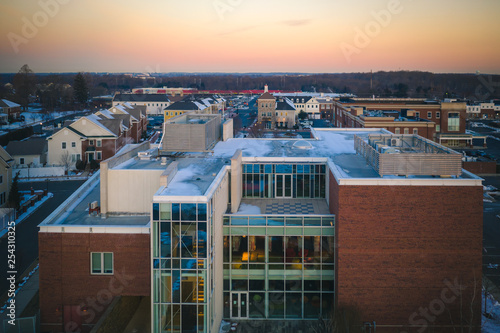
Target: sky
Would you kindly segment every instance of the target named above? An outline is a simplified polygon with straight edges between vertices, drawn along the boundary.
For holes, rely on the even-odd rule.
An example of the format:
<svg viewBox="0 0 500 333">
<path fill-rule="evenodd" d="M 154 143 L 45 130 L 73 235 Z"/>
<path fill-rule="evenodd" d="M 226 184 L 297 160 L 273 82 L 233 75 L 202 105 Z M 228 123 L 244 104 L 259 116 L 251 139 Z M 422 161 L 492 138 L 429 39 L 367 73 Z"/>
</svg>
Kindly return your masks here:
<svg viewBox="0 0 500 333">
<path fill-rule="evenodd" d="M 412 70 L 428 71 L 440 73 L 477 73 L 500 74 L 500 0 L 220 0 L 40 0 L 36 1 L 0 0 L 0 73 L 16 72 L 26 63 L 35 73 L 52 72 L 284 72 L 325 73 Z"/>
</svg>

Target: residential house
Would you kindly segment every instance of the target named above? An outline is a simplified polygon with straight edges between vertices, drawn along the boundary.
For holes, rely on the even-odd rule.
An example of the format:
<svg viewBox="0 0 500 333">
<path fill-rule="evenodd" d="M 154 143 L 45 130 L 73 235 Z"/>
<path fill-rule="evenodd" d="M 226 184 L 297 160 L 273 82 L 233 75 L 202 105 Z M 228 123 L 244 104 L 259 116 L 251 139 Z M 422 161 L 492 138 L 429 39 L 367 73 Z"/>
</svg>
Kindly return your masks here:
<svg viewBox="0 0 500 333">
<path fill-rule="evenodd" d="M 297 116 L 296 113 L 296 109 L 294 105 L 291 100 L 286 97 L 278 97 L 276 104 L 276 127 L 279 128 L 288 129 L 293 128 L 296 123 Z"/>
<path fill-rule="evenodd" d="M 1 99 L 0 102 L 0 109 L 1 113 L 7 115 L 8 119 L 16 119 L 20 117 L 21 113 L 21 106 L 18 104 L 5 99 Z"/>
<path fill-rule="evenodd" d="M 6 151 L 10 154 L 15 161 L 15 165 L 22 166 L 26 166 L 30 165 L 34 166 L 38 166 L 46 164 L 47 160 L 47 153 L 48 149 L 47 140 L 44 138 L 31 138 L 21 141 L 10 141 L 6 147 Z"/>
</svg>

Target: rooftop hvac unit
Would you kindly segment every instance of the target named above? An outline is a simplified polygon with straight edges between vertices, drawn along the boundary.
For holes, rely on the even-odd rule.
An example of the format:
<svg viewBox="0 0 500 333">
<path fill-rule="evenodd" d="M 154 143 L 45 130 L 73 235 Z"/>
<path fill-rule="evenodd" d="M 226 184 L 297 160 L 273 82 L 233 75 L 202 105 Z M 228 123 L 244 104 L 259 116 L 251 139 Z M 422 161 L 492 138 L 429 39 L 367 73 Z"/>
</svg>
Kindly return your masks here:
<svg viewBox="0 0 500 333">
<path fill-rule="evenodd" d="M 144 152 L 140 152 L 138 153 L 138 157 L 142 160 L 149 160 L 151 156 L 150 152 L 146 151 Z"/>
<path fill-rule="evenodd" d="M 94 201 L 90 203 L 90 208 L 92 209 L 96 209 L 98 206 L 98 202 L 96 201 Z"/>
<path fill-rule="evenodd" d="M 391 141 L 391 145 L 392 147 L 396 147 L 401 146 L 401 140 L 399 139 L 392 138 Z"/>
<path fill-rule="evenodd" d="M 166 157 L 162 157 L 161 160 L 161 165 L 166 165 L 167 163 L 167 158 Z"/>
</svg>

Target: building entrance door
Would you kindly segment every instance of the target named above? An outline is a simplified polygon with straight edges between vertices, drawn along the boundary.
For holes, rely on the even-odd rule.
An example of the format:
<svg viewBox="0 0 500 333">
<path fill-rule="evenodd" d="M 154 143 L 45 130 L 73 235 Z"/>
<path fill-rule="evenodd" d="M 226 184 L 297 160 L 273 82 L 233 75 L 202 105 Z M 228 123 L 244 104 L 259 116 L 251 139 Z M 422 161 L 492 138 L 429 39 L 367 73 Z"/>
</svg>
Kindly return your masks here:
<svg viewBox="0 0 500 333">
<path fill-rule="evenodd" d="M 231 295 L 231 318 L 238 319 L 243 319 L 248 318 L 248 313 L 249 309 L 248 304 L 248 292 L 233 292 Z"/>
<path fill-rule="evenodd" d="M 292 175 L 290 174 L 276 174 L 275 183 L 276 189 L 275 187 L 276 198 L 292 198 Z"/>
</svg>

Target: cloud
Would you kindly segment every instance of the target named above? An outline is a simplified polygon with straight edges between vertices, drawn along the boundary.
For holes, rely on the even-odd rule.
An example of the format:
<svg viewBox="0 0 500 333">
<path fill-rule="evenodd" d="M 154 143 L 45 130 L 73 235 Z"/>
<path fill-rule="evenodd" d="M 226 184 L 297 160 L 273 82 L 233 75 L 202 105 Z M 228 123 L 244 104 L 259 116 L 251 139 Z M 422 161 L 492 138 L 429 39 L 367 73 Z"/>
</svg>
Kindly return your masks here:
<svg viewBox="0 0 500 333">
<path fill-rule="evenodd" d="M 311 23 L 313 21 L 310 19 L 300 19 L 296 20 L 291 20 L 283 21 L 282 23 L 288 26 L 293 26 L 291 27 L 307 25 Z"/>
</svg>

